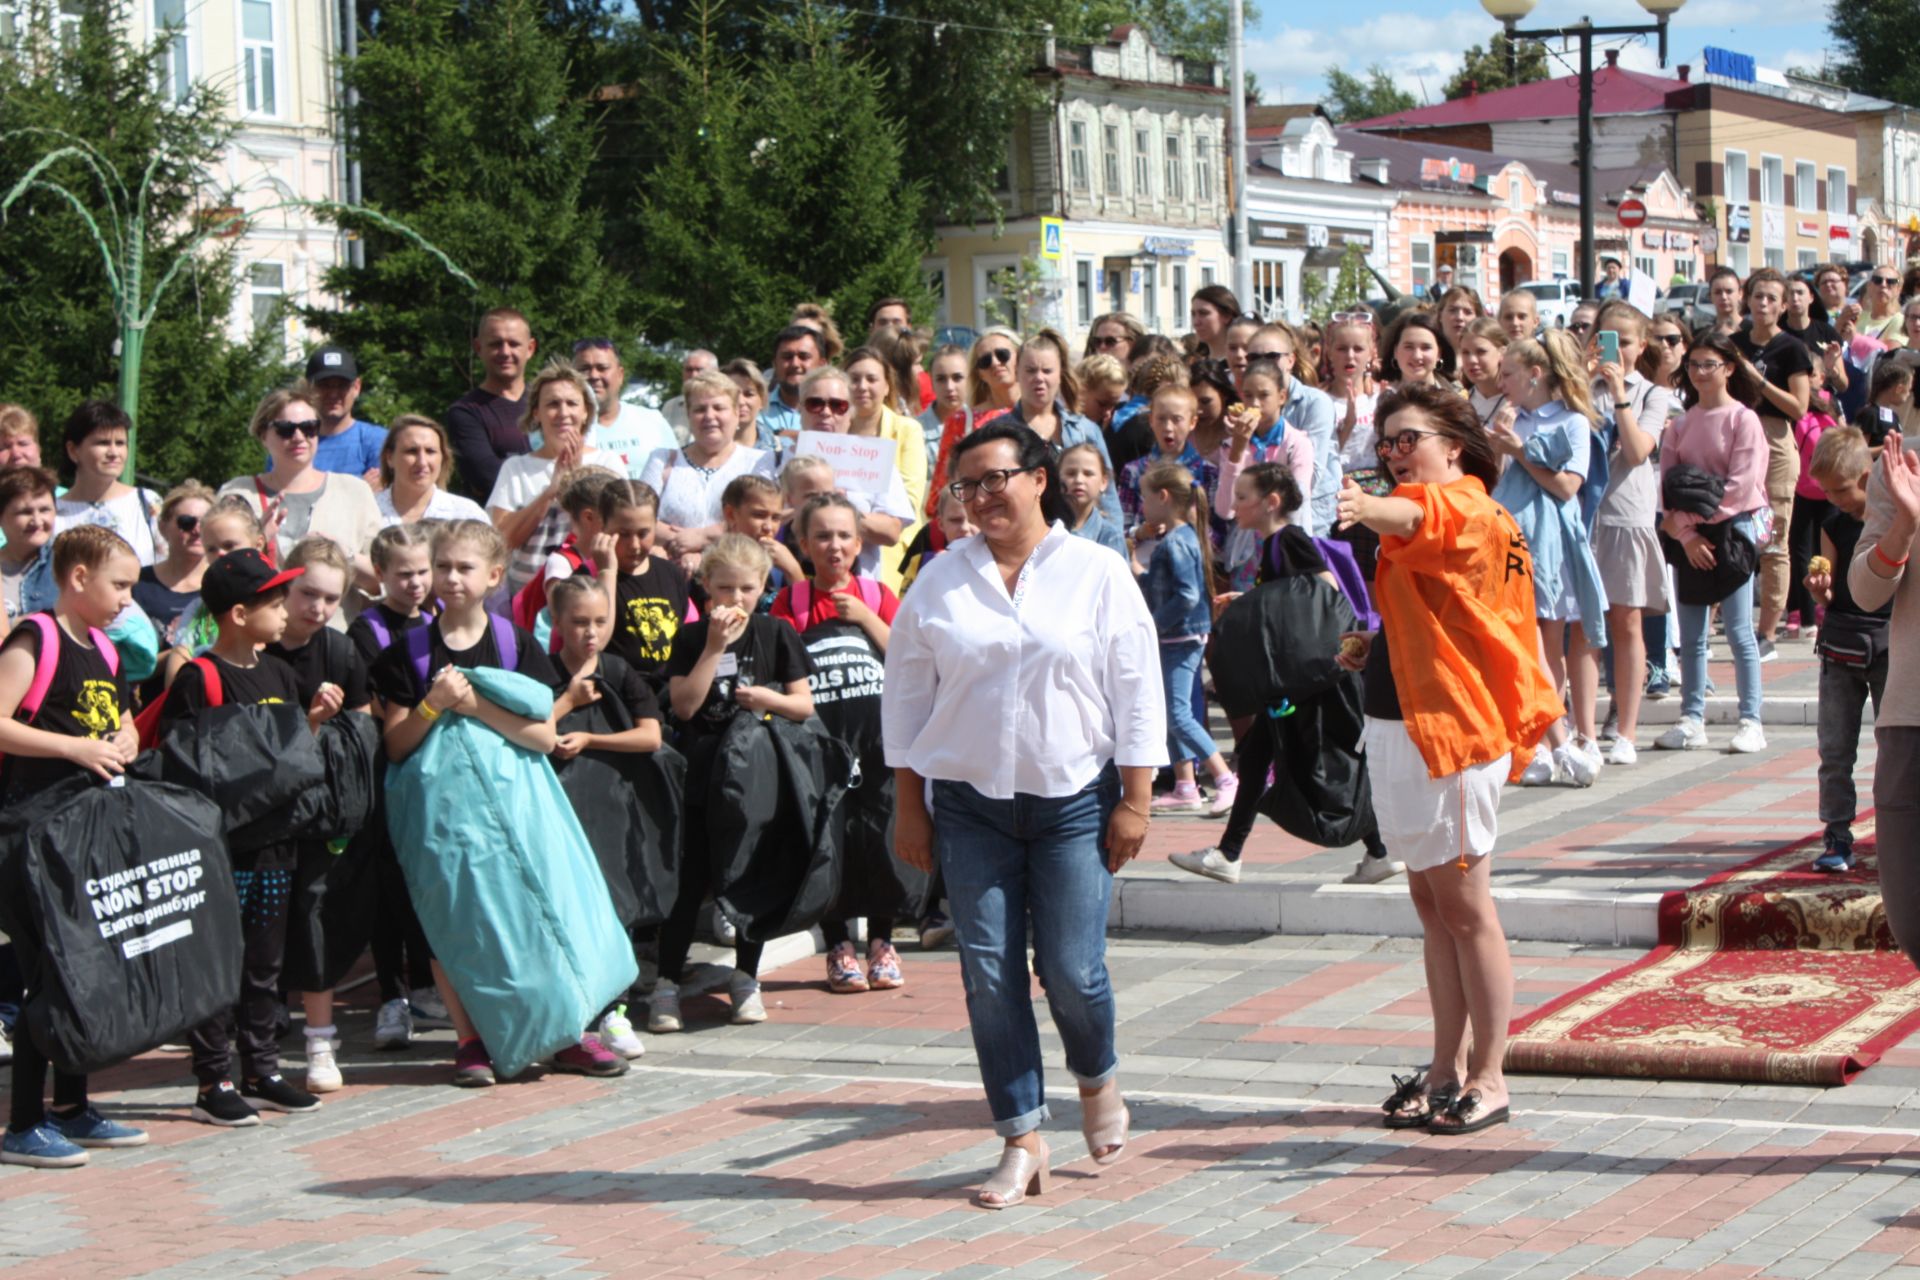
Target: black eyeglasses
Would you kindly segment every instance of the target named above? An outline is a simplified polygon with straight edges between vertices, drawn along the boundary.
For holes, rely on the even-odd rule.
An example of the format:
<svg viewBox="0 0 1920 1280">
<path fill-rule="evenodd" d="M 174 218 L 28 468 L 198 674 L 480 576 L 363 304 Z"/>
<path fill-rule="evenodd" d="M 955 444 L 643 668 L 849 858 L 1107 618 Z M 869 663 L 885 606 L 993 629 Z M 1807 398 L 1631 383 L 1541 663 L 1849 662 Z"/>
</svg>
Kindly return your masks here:
<svg viewBox="0 0 1920 1280">
<path fill-rule="evenodd" d="M 1683 345 L 1685 341 L 1684 335 L 1676 334 L 1665 334 L 1663 335 L 1658 335 L 1658 340 L 1668 346 L 1677 347 Z"/>
<path fill-rule="evenodd" d="M 1897 285 L 1899 281 L 1897 276 L 1882 276 L 1876 275 L 1871 278 L 1871 283 L 1885 287 L 1893 287 Z"/>
<path fill-rule="evenodd" d="M 1096 348 L 1103 349 L 1128 345 L 1129 339 L 1123 335 L 1108 335 L 1096 338 L 1094 344 Z"/>
<path fill-rule="evenodd" d="M 321 425 L 317 419 L 296 421 L 282 419 L 269 422 L 268 427 L 284 441 L 291 441 L 296 433 L 305 435 L 310 439 L 317 439 L 320 434 Z"/>
<path fill-rule="evenodd" d="M 1687 372 L 1701 374 L 1709 374 L 1729 366 L 1723 361 L 1690 361 L 1687 362 Z"/>
<path fill-rule="evenodd" d="M 1377 457 L 1384 459 L 1392 455 L 1403 457 L 1410 455 L 1417 446 L 1420 438 L 1442 434 L 1437 432 L 1413 430 L 1406 430 L 1389 437 L 1382 437 L 1375 443 L 1374 450 Z"/>
<path fill-rule="evenodd" d="M 174 516 L 174 523 L 179 532 L 191 534 L 200 526 L 201 516 L 181 513 Z"/>
<path fill-rule="evenodd" d="M 1291 351 L 1248 351 L 1248 361 L 1293 359 L 1295 353 Z"/>
<path fill-rule="evenodd" d="M 983 491 L 989 494 L 998 494 L 1004 491 L 1013 476 L 1029 473 L 1041 469 L 1035 466 L 1022 468 L 998 469 L 986 471 L 977 479 L 956 480 L 947 486 L 950 493 L 964 503 L 972 501 L 977 494 Z"/>
<path fill-rule="evenodd" d="M 989 368 L 994 364 L 1006 365 L 1012 361 L 1014 353 L 1011 348 L 1001 347 L 984 351 L 974 360 L 974 367 L 979 370 L 984 370 Z"/>
<path fill-rule="evenodd" d="M 806 398 L 803 402 L 803 407 L 807 412 L 817 414 L 829 411 L 837 416 L 847 413 L 851 406 L 848 399 L 815 396 Z"/>
</svg>

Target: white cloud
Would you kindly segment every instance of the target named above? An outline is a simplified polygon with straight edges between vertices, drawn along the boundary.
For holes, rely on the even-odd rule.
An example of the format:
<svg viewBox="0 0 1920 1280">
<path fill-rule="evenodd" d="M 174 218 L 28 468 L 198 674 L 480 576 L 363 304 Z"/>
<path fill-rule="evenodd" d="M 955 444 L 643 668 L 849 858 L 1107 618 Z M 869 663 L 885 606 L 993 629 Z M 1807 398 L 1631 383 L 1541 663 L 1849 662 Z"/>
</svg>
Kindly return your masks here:
<svg viewBox="0 0 1920 1280">
<path fill-rule="evenodd" d="M 1247 68 L 1256 76 L 1267 102 L 1301 101 L 1323 92 L 1325 70 L 1332 65 L 1359 77 L 1377 63 L 1404 89 L 1421 102 L 1439 100 L 1446 80 L 1459 68 L 1466 47 L 1488 42 L 1499 26 L 1482 11 L 1458 9 L 1436 16 L 1407 12 L 1382 13 L 1355 23 L 1323 29 L 1284 28 L 1248 41 Z"/>
</svg>

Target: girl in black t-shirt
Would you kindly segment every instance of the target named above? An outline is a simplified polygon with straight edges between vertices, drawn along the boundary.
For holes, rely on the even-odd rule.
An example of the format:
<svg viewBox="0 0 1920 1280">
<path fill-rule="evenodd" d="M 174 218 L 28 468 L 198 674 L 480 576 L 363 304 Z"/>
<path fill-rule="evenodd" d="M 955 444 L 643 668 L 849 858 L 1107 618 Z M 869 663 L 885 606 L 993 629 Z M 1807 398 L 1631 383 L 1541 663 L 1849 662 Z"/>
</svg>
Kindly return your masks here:
<svg viewBox="0 0 1920 1280">
<path fill-rule="evenodd" d="M 680 743 L 687 765 L 682 847 L 686 851 L 673 910 L 661 931 L 658 980 L 650 1006 L 649 1030 L 657 1033 L 681 1030 L 678 991 L 700 906 L 711 879 L 704 798 L 710 790 L 712 765 L 724 732 L 736 714 L 779 715 L 798 722 L 812 718 L 811 664 L 795 629 L 754 610 L 763 593 L 772 562 L 762 546 L 743 534 L 724 534 L 709 547 L 702 558 L 701 575 L 710 603 L 710 615 L 679 630 L 665 668 L 672 711 L 682 727 Z M 736 948 L 736 970 L 730 982 L 734 1023 L 758 1023 L 766 1017 L 756 981 L 762 945 L 741 940 Z"/>
<path fill-rule="evenodd" d="M 616 566 L 611 637 L 605 647 L 637 672 L 652 678 L 664 666 L 678 630 L 694 616 L 689 609 L 690 583 L 684 571 L 673 560 L 653 554 L 659 500 L 650 485 L 622 479 L 607 485 L 601 494 L 601 512 L 605 529 L 614 536 Z"/>
<path fill-rule="evenodd" d="M 431 526 L 423 524 L 389 526 L 375 536 L 368 551 L 382 588 L 382 595 L 370 604 L 348 625 L 347 634 L 369 668 L 393 641 L 428 623 L 432 616 L 427 610 L 432 583 Z"/>
</svg>

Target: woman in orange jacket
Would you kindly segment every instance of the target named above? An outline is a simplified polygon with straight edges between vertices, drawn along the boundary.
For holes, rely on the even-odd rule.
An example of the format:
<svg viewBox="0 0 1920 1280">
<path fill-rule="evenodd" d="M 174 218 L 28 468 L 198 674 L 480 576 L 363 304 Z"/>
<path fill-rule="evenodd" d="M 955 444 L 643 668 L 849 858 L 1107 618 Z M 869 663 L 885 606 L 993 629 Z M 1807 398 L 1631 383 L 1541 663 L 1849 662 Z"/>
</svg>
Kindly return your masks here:
<svg viewBox="0 0 1920 1280">
<path fill-rule="evenodd" d="M 1375 591 L 1381 631 L 1349 637 L 1339 660 L 1365 675 L 1366 751 L 1380 833 L 1392 856 L 1407 862 L 1411 894 L 1424 926 L 1426 970 L 1434 1024 L 1434 1051 L 1429 1070 L 1402 1079 L 1385 1105 L 1387 1127 L 1465 1134 L 1507 1120 L 1510 1107 L 1502 1067 L 1514 988 L 1508 949 L 1491 894 L 1489 871 L 1501 785 L 1521 774 L 1543 732 L 1564 712 L 1538 664 L 1532 556 L 1512 516 L 1487 494 L 1499 470 L 1491 442 L 1464 397 L 1417 385 L 1387 395 L 1378 408 L 1376 452 L 1396 483 L 1392 495 L 1377 498 L 1347 482 L 1339 498 L 1340 525 L 1363 524 L 1381 536 Z"/>
</svg>

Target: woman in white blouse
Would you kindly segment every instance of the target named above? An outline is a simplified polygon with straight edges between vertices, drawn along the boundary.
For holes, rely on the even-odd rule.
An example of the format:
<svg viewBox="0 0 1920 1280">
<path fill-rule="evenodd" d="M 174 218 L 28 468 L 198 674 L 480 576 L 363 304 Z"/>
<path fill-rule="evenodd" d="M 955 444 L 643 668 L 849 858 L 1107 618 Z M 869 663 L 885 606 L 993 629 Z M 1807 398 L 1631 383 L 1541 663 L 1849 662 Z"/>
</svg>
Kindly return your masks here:
<svg viewBox="0 0 1920 1280">
<path fill-rule="evenodd" d="M 380 454 L 381 489 L 375 495 L 384 525 L 410 524 L 423 520 L 489 520 L 486 510 L 473 500 L 451 493 L 444 487 L 452 472 L 452 456 L 444 428 L 433 418 L 417 414 L 402 414 L 390 423 Z"/>
<path fill-rule="evenodd" d="M 776 461 L 773 453 L 737 443 L 740 389 L 727 374 L 710 369 L 687 380 L 683 389 L 691 438 L 682 449 L 654 451 L 643 469 L 641 479 L 658 493 L 657 543 L 690 571 L 697 570 L 701 551 L 724 531 L 720 499 L 730 480 L 750 472 L 773 478 Z"/>
<path fill-rule="evenodd" d="M 984 1207 L 1002 1209 L 1046 1188 L 1050 1154 L 1037 1129 L 1047 1118 L 1038 1035 L 1029 995 L 1027 917 L 1033 915 L 1036 961 L 1081 1099 L 1084 1134 L 1095 1163 L 1110 1164 L 1125 1151 L 1129 1117 L 1116 1079 L 1114 1004 L 1103 953 L 1112 875 L 1138 853 L 1147 830 L 1153 773 L 1169 759 L 1156 633 L 1143 599 L 1123 560 L 1097 544 L 1071 536 L 1059 518 L 1064 506 L 1049 448 L 1029 427 L 999 421 L 968 435 L 953 451 L 951 487 L 981 531 L 927 564 L 892 624 L 883 715 L 886 760 L 897 772 L 896 853 L 911 866 L 943 872 L 962 959 L 973 1038 L 997 1133 L 1007 1141 L 999 1166 L 975 1198 Z"/>
</svg>

